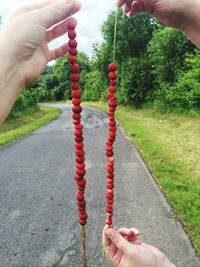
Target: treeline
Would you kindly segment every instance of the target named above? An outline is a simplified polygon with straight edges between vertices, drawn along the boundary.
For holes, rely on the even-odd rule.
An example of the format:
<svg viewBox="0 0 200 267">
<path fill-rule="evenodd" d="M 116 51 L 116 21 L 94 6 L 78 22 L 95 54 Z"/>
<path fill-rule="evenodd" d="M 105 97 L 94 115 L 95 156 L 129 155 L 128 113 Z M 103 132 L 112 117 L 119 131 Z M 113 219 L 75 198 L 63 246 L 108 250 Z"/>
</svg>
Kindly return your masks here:
<svg viewBox="0 0 200 267">
<path fill-rule="evenodd" d="M 137 107 L 148 105 L 169 110 L 175 110 L 187 112 L 198 112 L 200 105 L 200 52 L 195 47 L 181 32 L 174 29 L 163 26 L 151 17 L 146 14 L 140 14 L 130 19 L 119 9 L 117 31 L 116 56 L 118 67 L 118 99 L 120 104 L 131 105 Z M 113 57 L 114 24 L 115 20 L 115 12 L 109 14 L 101 29 L 104 39 L 103 44 L 94 44 L 92 58 L 81 52 L 78 57 L 78 63 L 81 69 L 80 74 L 80 81 L 83 93 L 83 100 L 88 100 L 97 101 L 106 99 L 108 83 L 108 70 L 107 68 Z M 36 107 L 38 102 L 54 101 L 58 101 L 71 98 L 69 65 L 66 56 L 57 60 L 53 66 L 48 66 L 38 80 L 31 83 L 23 92 L 17 101 L 12 114 L 21 109 L 27 108 L 27 106 Z"/>
</svg>

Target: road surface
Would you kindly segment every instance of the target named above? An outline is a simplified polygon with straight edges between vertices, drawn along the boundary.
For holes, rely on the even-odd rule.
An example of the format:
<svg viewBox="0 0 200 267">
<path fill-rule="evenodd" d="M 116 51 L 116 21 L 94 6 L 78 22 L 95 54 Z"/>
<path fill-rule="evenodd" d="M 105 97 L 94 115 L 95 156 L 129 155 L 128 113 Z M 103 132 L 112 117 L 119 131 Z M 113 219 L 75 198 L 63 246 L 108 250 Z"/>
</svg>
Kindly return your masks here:
<svg viewBox="0 0 200 267">
<path fill-rule="evenodd" d="M 64 111 L 59 118 L 29 135 L 11 144 L 0 150 L 0 267 L 79 267 L 81 255 L 81 237 L 77 214 L 75 197 L 76 188 L 74 180 L 74 163 L 73 126 L 71 120 L 71 109 L 69 105 L 56 105 Z M 127 226 L 127 227 L 136 226 L 142 232 L 142 240 L 159 247 L 169 256 L 178 267 L 199 267 L 200 263 L 194 251 L 188 238 L 178 222 L 173 219 L 171 210 L 162 194 L 157 187 L 135 148 L 128 140 L 119 127 L 119 131 L 115 149 L 116 157 L 116 198 L 114 219 L 116 227 Z M 106 160 L 104 154 L 104 146 L 107 135 L 107 114 L 91 108 L 84 108 L 83 117 L 85 128 L 84 132 L 87 164 L 87 203 L 89 218 L 87 230 L 89 267 L 105 267 L 110 266 L 102 259 L 101 238 L 101 232 L 105 219 L 105 206 Z"/>
</svg>

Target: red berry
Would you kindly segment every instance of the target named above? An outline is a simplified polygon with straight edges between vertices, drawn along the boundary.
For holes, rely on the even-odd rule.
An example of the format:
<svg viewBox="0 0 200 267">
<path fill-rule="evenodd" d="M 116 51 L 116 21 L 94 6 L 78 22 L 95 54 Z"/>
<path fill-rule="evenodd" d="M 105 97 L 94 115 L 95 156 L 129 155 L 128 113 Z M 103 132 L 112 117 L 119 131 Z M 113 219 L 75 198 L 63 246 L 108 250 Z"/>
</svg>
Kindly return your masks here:
<svg viewBox="0 0 200 267">
<path fill-rule="evenodd" d="M 110 80 L 110 84 L 111 86 L 115 86 L 116 84 L 116 80 Z"/>
<path fill-rule="evenodd" d="M 114 112 L 109 111 L 108 113 L 109 117 L 114 117 Z"/>
<path fill-rule="evenodd" d="M 115 112 L 116 110 L 116 108 L 110 107 L 109 110 L 111 112 Z"/>
<path fill-rule="evenodd" d="M 115 101 L 111 100 L 109 104 L 109 107 L 116 108 L 118 104 L 117 101 Z"/>
<path fill-rule="evenodd" d="M 76 48 L 70 48 L 69 50 L 69 54 L 75 56 L 76 56 L 78 52 Z"/>
<path fill-rule="evenodd" d="M 75 138 L 75 142 L 80 143 L 82 143 L 84 139 L 83 136 L 81 137 L 77 137 Z M 79 121 L 79 123 L 80 123 L 80 122 Z"/>
<path fill-rule="evenodd" d="M 77 163 L 81 163 L 85 162 L 85 157 L 77 157 L 76 160 Z"/>
<path fill-rule="evenodd" d="M 70 30 L 69 29 L 68 34 L 69 39 L 75 39 L 76 37 L 76 31 L 72 30 Z"/>
<path fill-rule="evenodd" d="M 77 125 L 75 127 L 76 130 L 82 130 L 83 129 L 83 125 L 81 124 Z"/>
<path fill-rule="evenodd" d="M 71 85 L 72 90 L 79 90 L 79 83 L 77 82 L 72 82 Z"/>
<path fill-rule="evenodd" d="M 68 60 L 70 64 L 73 64 L 77 62 L 77 57 L 72 55 L 68 55 Z"/>
<path fill-rule="evenodd" d="M 80 123 L 80 120 L 73 120 L 73 124 L 76 125 Z"/>
<path fill-rule="evenodd" d="M 79 214 L 81 220 L 85 220 L 89 217 L 88 216 L 86 212 L 80 212 L 80 216 Z"/>
<path fill-rule="evenodd" d="M 108 193 L 107 191 L 106 196 L 106 198 L 109 199 L 113 199 L 114 198 L 114 194 L 112 193 Z"/>
<path fill-rule="evenodd" d="M 73 73 L 78 73 L 80 69 L 79 65 L 77 64 L 71 64 L 70 67 L 70 72 Z"/>
<path fill-rule="evenodd" d="M 82 181 L 77 182 L 78 186 L 83 187 L 87 186 L 86 185 L 86 180 L 84 179 L 80 180 Z"/>
<path fill-rule="evenodd" d="M 85 212 L 85 207 L 83 206 L 78 206 L 79 213 L 80 212 Z"/>
<path fill-rule="evenodd" d="M 73 114 L 72 117 L 74 120 L 80 120 L 81 119 L 81 115 L 79 114 Z"/>
<path fill-rule="evenodd" d="M 77 46 L 77 42 L 74 38 L 73 40 L 69 40 L 68 44 L 70 48 L 76 48 Z"/>
<path fill-rule="evenodd" d="M 113 151 L 113 146 L 107 146 L 106 144 L 106 149 L 105 147 L 106 151 Z"/>
<path fill-rule="evenodd" d="M 76 168 L 79 169 L 84 169 L 85 167 L 85 163 L 76 163 Z"/>
<path fill-rule="evenodd" d="M 77 201 L 83 201 L 84 200 L 84 196 L 81 194 L 77 194 Z"/>
<path fill-rule="evenodd" d="M 76 153 L 77 157 L 82 157 L 86 154 L 85 153 L 84 149 L 80 149 L 82 150 L 76 150 Z"/>
<path fill-rule="evenodd" d="M 107 173 L 106 177 L 111 180 L 112 180 L 113 183 L 114 173 L 115 172 L 112 173 Z"/>
<path fill-rule="evenodd" d="M 83 207 L 84 206 L 86 205 L 86 201 L 84 200 L 80 201 L 78 201 L 78 205 Z"/>
<path fill-rule="evenodd" d="M 115 127 L 111 127 L 110 130 L 110 132 L 115 133 L 117 132 L 117 128 Z"/>
<path fill-rule="evenodd" d="M 112 127 L 116 126 L 116 121 L 114 120 L 109 122 L 109 126 Z"/>
<path fill-rule="evenodd" d="M 75 130 L 74 132 L 74 136 L 77 137 L 82 137 L 83 133 L 81 130 Z"/>
<path fill-rule="evenodd" d="M 113 208 L 109 206 L 107 206 L 106 211 L 107 213 L 112 214 L 113 212 Z"/>
<path fill-rule="evenodd" d="M 109 92 L 113 94 L 115 93 L 117 89 L 116 86 L 110 86 L 109 88 Z"/>
<path fill-rule="evenodd" d="M 85 176 L 86 174 L 86 170 L 84 169 L 80 169 L 76 168 L 76 174 L 80 176 Z"/>
<path fill-rule="evenodd" d="M 109 92 L 108 92 L 107 96 L 107 100 L 109 100 L 113 97 L 113 93 Z"/>
<path fill-rule="evenodd" d="M 113 72 L 117 70 L 117 65 L 113 63 L 112 63 L 108 66 L 108 70 L 111 72 Z"/>
<path fill-rule="evenodd" d="M 79 98 L 73 98 L 72 101 L 73 104 L 76 105 L 80 105 L 81 101 L 81 99 Z"/>
<path fill-rule="evenodd" d="M 84 178 L 82 177 L 77 175 L 73 178 L 78 182 L 80 181 Z"/>
<path fill-rule="evenodd" d="M 69 22 L 67 26 L 68 30 L 74 30 L 76 28 L 76 24 L 73 22 Z"/>
<path fill-rule="evenodd" d="M 108 205 L 113 205 L 114 201 L 113 199 L 107 199 L 106 201 Z"/>
<path fill-rule="evenodd" d="M 85 226 L 87 224 L 87 220 L 81 220 L 79 221 L 80 225 Z"/>
<path fill-rule="evenodd" d="M 114 184 L 107 184 L 107 189 L 109 190 L 113 190 L 114 186 Z"/>
<path fill-rule="evenodd" d="M 114 168 L 112 168 L 108 166 L 107 171 L 107 173 L 111 173 L 111 175 L 114 171 Z"/>
<path fill-rule="evenodd" d="M 106 225 L 113 227 L 112 226 L 112 220 L 106 220 Z"/>
<path fill-rule="evenodd" d="M 78 114 L 80 114 L 82 111 L 82 107 L 79 105 L 73 105 L 72 108 L 73 113 Z"/>
<path fill-rule="evenodd" d="M 76 143 L 75 145 L 76 149 L 83 149 L 84 145 L 83 143 Z"/>
<path fill-rule="evenodd" d="M 72 93 L 72 97 L 75 98 L 80 98 L 81 96 L 81 91 L 79 90 L 73 90 Z"/>
<path fill-rule="evenodd" d="M 117 78 L 117 74 L 114 72 L 110 72 L 108 76 L 110 80 L 111 79 L 113 80 Z"/>
<path fill-rule="evenodd" d="M 72 73 L 70 76 L 70 80 L 74 82 L 78 82 L 80 77 L 78 73 Z"/>
<path fill-rule="evenodd" d="M 106 155 L 107 157 L 111 157 L 115 154 L 111 151 L 108 152 L 107 150 Z"/>
</svg>

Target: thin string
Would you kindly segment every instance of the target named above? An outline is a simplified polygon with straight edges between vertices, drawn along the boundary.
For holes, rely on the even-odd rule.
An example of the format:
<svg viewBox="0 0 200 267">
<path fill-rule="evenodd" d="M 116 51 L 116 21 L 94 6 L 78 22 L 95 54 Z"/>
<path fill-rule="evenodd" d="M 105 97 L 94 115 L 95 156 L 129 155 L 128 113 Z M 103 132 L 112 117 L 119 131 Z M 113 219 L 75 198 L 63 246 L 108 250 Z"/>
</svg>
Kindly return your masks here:
<svg viewBox="0 0 200 267">
<path fill-rule="evenodd" d="M 113 53 L 113 64 L 116 60 L 116 49 L 117 35 L 117 29 L 118 15 L 118 8 L 116 9 L 115 18 L 114 33 L 114 38 Z"/>
<path fill-rule="evenodd" d="M 82 226 L 82 247 L 83 251 L 82 258 L 82 263 L 83 267 L 87 267 L 87 262 L 86 247 L 86 233 L 85 226 Z"/>
</svg>

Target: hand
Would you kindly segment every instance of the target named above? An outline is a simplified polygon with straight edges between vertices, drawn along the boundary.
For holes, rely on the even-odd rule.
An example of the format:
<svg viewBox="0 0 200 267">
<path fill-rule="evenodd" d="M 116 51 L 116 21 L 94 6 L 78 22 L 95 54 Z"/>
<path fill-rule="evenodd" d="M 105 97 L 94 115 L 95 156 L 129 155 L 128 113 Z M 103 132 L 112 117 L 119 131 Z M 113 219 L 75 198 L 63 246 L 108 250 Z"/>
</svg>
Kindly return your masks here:
<svg viewBox="0 0 200 267">
<path fill-rule="evenodd" d="M 22 86 L 34 79 L 42 72 L 48 62 L 64 55 L 68 50 L 67 42 L 55 50 L 50 50 L 48 47 L 48 43 L 67 32 L 67 25 L 73 19 L 68 19 L 69 17 L 80 9 L 80 3 L 76 0 L 43 0 L 36 3 L 18 8 L 0 34 L 0 45 L 6 56 L 7 60 L 11 60 L 11 65 L 15 67 L 15 74 L 18 79 L 17 81 Z"/>
<path fill-rule="evenodd" d="M 113 229 L 108 229 L 108 226 L 105 226 L 102 233 L 103 239 L 104 249 L 107 257 L 111 262 L 113 267 L 175 267 L 167 258 L 161 251 L 154 247 L 141 242 L 138 238 L 139 236 L 139 231 L 134 228 L 129 229 L 125 228 L 122 228 L 117 231 Z M 106 242 L 109 237 L 110 242 L 107 245 Z"/>
<path fill-rule="evenodd" d="M 165 25 L 177 28 L 183 31 L 188 38 L 192 41 L 198 46 L 200 47 L 200 19 L 199 15 L 200 11 L 200 1 L 198 0 L 156 0 L 117 0 L 117 5 L 124 8 L 125 13 L 129 16 L 133 16 L 136 12 L 146 12 L 153 16 Z"/>
</svg>

